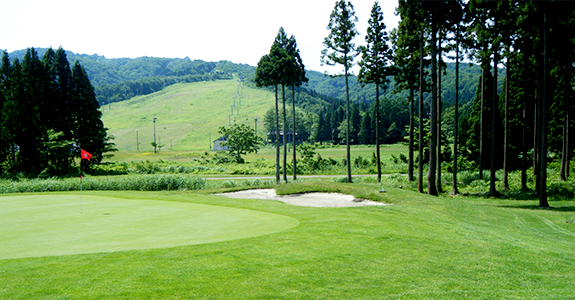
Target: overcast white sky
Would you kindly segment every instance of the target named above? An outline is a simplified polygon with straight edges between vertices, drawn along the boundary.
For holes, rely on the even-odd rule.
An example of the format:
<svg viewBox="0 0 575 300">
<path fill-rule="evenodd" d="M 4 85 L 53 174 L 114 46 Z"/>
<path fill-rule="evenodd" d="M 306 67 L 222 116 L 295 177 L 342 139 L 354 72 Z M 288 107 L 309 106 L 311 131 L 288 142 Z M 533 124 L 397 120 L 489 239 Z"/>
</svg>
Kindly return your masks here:
<svg viewBox="0 0 575 300">
<path fill-rule="evenodd" d="M 151 56 L 158 57 L 186 57 L 208 61 L 228 60 L 237 63 L 243 63 L 255 66 L 261 57 L 268 52 L 280 26 L 284 27 L 287 34 L 295 36 L 304 63 L 309 70 L 325 71 L 319 64 L 323 40 L 327 35 L 326 29 L 335 0 L 147 0 L 96 0 L 13 0 L 2 4 L 2 16 L 0 20 L 0 48 L 9 52 L 30 47 L 61 47 L 76 53 L 103 55 L 108 58 Z M 370 13 L 374 0 L 351 0 L 358 18 L 357 28 L 361 36 L 355 40 L 356 44 L 365 44 L 364 38 Z M 394 15 L 397 0 L 379 0 L 384 14 L 384 21 L 389 30 L 397 26 L 399 18 Z"/>
</svg>

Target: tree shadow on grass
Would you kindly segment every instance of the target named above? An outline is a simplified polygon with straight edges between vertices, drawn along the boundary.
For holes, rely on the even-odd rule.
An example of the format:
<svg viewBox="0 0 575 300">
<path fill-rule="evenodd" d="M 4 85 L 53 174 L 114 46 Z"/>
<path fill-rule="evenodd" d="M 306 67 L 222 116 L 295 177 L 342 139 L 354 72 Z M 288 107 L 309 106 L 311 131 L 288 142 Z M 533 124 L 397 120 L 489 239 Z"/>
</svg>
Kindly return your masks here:
<svg viewBox="0 0 575 300">
<path fill-rule="evenodd" d="M 506 208 L 523 209 L 533 210 L 548 211 L 569 212 L 575 212 L 575 206 L 571 205 L 572 206 L 560 206 L 556 207 L 552 206 L 548 207 L 538 207 L 540 206 L 533 204 L 535 205 L 496 205 L 496 207 Z"/>
</svg>

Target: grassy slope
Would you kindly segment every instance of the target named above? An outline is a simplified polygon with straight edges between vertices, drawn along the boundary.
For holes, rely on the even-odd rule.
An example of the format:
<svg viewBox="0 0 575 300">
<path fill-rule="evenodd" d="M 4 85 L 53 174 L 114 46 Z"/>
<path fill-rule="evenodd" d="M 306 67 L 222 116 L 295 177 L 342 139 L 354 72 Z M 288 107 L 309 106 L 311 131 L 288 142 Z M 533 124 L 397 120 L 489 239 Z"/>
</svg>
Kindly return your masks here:
<svg viewBox="0 0 575 300">
<path fill-rule="evenodd" d="M 115 136 L 115 142 L 119 151 L 136 151 L 136 130 L 138 130 L 138 136 L 140 143 L 140 152 L 154 151 L 150 144 L 153 140 L 153 118 L 156 117 L 156 136 L 158 144 L 165 144 L 163 149 L 169 150 L 171 146 L 174 151 L 209 150 L 210 134 L 213 141 L 219 137 L 218 130 L 219 126 L 228 126 L 228 120 L 237 90 L 237 81 L 233 80 L 216 81 L 172 85 L 159 92 L 149 95 L 136 97 L 126 101 L 111 104 L 111 109 L 107 106 L 102 106 L 104 124 L 109 130 L 109 134 Z M 243 93 L 243 97 L 238 116 L 236 108 L 234 112 L 236 122 L 243 123 L 253 126 L 255 121 L 250 117 L 259 117 L 258 128 L 263 128 L 263 114 L 275 103 L 273 94 L 263 90 L 253 89 L 245 87 Z M 263 134 L 263 130 L 258 130 L 258 135 Z"/>
<path fill-rule="evenodd" d="M 442 299 L 569 299 L 575 297 L 575 292 L 572 288 L 575 281 L 573 250 L 575 246 L 574 208 L 572 202 L 554 202 L 551 210 L 534 209 L 532 201 L 491 200 L 471 198 L 432 197 L 400 189 L 391 189 L 383 196 L 395 205 L 382 207 L 344 208 L 303 208 L 265 200 L 237 200 L 185 192 L 90 192 L 97 195 L 218 205 L 282 214 L 300 220 L 300 226 L 272 235 L 233 241 L 171 248 L 69 256 L 0 260 L 0 294 L 7 299 L 55 298 L 84 299 L 119 298 L 142 299 Z M 361 191 L 377 188 L 371 185 L 352 185 L 340 184 L 340 188 Z"/>
</svg>

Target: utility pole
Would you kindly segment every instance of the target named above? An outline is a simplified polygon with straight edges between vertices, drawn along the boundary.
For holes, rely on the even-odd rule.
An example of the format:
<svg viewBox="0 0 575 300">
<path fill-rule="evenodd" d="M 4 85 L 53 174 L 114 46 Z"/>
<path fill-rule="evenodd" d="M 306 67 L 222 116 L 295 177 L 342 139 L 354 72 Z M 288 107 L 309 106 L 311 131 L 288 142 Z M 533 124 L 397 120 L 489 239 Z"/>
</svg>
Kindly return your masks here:
<svg viewBox="0 0 575 300">
<path fill-rule="evenodd" d="M 139 153 L 139 136 L 137 128 L 135 131 L 136 132 L 137 142 L 137 150 Z"/>
<path fill-rule="evenodd" d="M 156 145 L 157 147 L 156 140 L 156 125 L 155 127 L 156 119 L 158 118 L 154 117 L 153 119 L 154 131 L 154 153 L 158 153 L 156 151 Z"/>
<path fill-rule="evenodd" d="M 257 137 L 257 123 L 259 119 L 257 118 L 259 117 L 252 117 L 253 120 L 254 118 L 255 124 L 255 134 Z"/>
</svg>

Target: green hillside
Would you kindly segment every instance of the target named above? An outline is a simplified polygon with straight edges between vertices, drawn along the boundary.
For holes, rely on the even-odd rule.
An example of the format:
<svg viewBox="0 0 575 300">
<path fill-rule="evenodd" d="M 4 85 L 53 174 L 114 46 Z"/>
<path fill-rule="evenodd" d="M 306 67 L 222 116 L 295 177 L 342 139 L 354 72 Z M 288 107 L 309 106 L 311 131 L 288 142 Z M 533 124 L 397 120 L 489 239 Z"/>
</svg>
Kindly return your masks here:
<svg viewBox="0 0 575 300">
<path fill-rule="evenodd" d="M 238 83 L 235 79 L 192 83 L 182 83 L 169 86 L 159 92 L 108 105 L 102 107 L 103 115 L 102 119 L 110 135 L 115 136 L 116 147 L 120 151 L 136 151 L 136 138 L 140 143 L 140 152 L 149 152 L 154 150 L 152 146 L 154 130 L 153 117 L 157 118 L 156 123 L 156 135 L 158 144 L 163 144 L 165 150 L 188 151 L 192 150 L 199 151 L 209 150 L 210 141 L 219 138 L 218 130 L 219 126 L 228 126 L 228 122 L 244 123 L 254 127 L 253 117 L 258 117 L 258 135 L 264 137 L 263 122 L 264 113 L 274 105 L 274 95 L 268 91 L 244 87 L 239 112 L 235 107 L 233 116 L 229 117 L 231 113 L 231 106 L 240 102 L 236 97 L 238 89 Z"/>
</svg>

